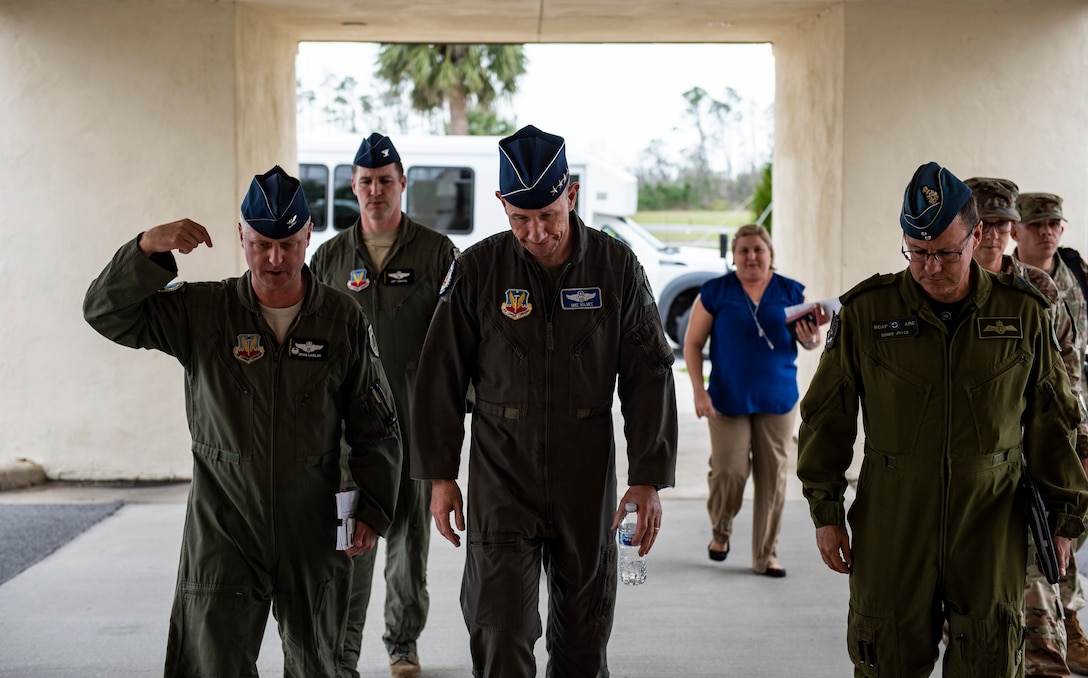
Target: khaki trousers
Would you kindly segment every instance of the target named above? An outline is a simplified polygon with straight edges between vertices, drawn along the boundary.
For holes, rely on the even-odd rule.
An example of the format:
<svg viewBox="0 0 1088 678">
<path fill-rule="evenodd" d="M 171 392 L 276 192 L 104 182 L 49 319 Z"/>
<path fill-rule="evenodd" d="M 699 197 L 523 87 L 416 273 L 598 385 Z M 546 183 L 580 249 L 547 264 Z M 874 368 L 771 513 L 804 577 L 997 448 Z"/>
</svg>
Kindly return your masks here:
<svg viewBox="0 0 1088 678">
<path fill-rule="evenodd" d="M 733 520 L 741 508 L 747 477 L 752 476 L 754 487 L 752 569 L 762 573 L 776 556 L 777 541 L 781 526 L 787 471 L 787 443 L 792 435 L 796 414 L 795 408 L 783 415 L 759 413 L 736 417 L 717 415 L 708 419 L 711 444 L 710 469 L 708 475 L 709 496 L 707 504 L 714 542 L 728 545 L 732 532 Z"/>
</svg>

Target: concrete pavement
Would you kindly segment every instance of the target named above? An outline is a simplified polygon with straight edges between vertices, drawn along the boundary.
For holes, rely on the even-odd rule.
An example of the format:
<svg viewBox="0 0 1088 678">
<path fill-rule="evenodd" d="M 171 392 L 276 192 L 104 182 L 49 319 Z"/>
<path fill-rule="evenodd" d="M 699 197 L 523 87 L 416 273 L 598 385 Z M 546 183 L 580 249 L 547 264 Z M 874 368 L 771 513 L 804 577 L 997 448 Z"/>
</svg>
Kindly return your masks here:
<svg viewBox="0 0 1088 678">
<path fill-rule="evenodd" d="M 705 472 L 709 446 L 705 423 L 694 418 L 686 374 L 677 373 L 681 430 L 677 488 L 663 491 L 664 519 L 658 542 L 649 557 L 649 581 L 640 587 L 620 587 L 608 659 L 613 677 L 802 676 L 840 678 L 853 672 L 845 651 L 848 577 L 830 572 L 819 559 L 809 518 L 795 476 L 791 473 L 778 555 L 789 576 L 780 580 L 757 575 L 750 570 L 751 504 L 747 500 L 737 520 L 730 558 L 722 564 L 709 561 L 705 553 L 710 531 L 705 511 Z M 0 586 L 0 678 L 148 677 L 161 675 L 188 485 L 88 486 L 48 483 L 21 490 L 0 492 L 0 502 L 38 504 L 126 501 L 123 507 L 40 562 Z M 470 676 L 467 635 L 458 603 L 463 554 L 434 533 L 428 574 L 432 605 L 428 623 L 419 642 L 425 677 Z M 389 676 L 380 636 L 384 583 L 377 577 L 359 669 L 364 678 Z M 270 623 L 258 665 L 261 676 L 282 675 L 282 657 L 275 629 Z M 538 667 L 543 676 L 546 656 L 543 639 L 537 645 Z M 546 596 L 541 592 L 541 612 L 546 618 Z"/>
</svg>

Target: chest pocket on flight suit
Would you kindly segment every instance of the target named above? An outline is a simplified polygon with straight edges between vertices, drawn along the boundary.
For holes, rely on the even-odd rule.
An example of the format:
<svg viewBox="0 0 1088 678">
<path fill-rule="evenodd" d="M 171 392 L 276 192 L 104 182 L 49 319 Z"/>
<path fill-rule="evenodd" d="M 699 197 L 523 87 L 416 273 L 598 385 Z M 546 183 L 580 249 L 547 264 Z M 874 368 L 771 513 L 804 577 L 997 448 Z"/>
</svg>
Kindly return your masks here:
<svg viewBox="0 0 1088 678">
<path fill-rule="evenodd" d="M 978 453 L 983 454 L 1020 446 L 1021 427 L 1019 419 L 1008 420 L 1001 427 L 995 426 L 995 406 L 1012 411 L 1021 411 L 1032 358 L 1027 352 L 1020 350 L 1007 357 L 979 379 L 965 385 L 979 445 Z"/>
<path fill-rule="evenodd" d="M 577 418 L 582 419 L 611 412 L 618 362 L 618 353 L 615 346 L 609 345 L 609 336 L 615 336 L 615 332 L 608 325 L 608 321 L 615 318 L 614 313 L 615 304 L 611 302 L 596 311 L 575 310 L 562 312 L 569 314 L 583 314 L 587 316 L 588 326 L 571 345 L 569 352 L 569 400 L 570 414 Z"/>
<path fill-rule="evenodd" d="M 501 316 L 496 305 L 495 310 L 485 312 L 486 325 L 483 329 L 480 345 L 477 350 L 479 383 L 476 387 L 476 409 L 485 414 L 495 414 L 516 420 L 525 414 L 531 377 L 527 348 L 504 323 L 530 322 L 529 319 L 511 320 Z"/>
<path fill-rule="evenodd" d="M 327 419 L 342 408 L 336 401 L 338 390 L 329 391 L 342 381 L 343 377 L 339 369 L 340 361 L 331 360 L 321 364 L 308 375 L 304 386 L 290 396 L 294 411 L 291 415 L 291 421 L 294 428 L 294 446 L 293 455 L 296 462 L 308 465 L 337 464 L 340 456 L 340 426 L 326 425 Z M 284 370 L 294 366 L 288 365 Z M 291 362 L 285 358 L 285 363 Z"/>
<path fill-rule="evenodd" d="M 234 463 L 252 458 L 254 446 L 254 387 L 245 374 L 245 367 L 260 371 L 265 365 L 244 365 L 230 354 L 232 347 L 224 348 L 224 342 L 219 335 L 207 339 L 201 350 L 201 354 L 207 362 L 197 365 L 186 375 L 189 388 L 188 422 L 192 437 L 193 452 L 212 460 Z M 262 360 L 272 360 L 267 350 Z"/>
<path fill-rule="evenodd" d="M 881 453 L 910 454 L 915 452 L 922 429 L 921 424 L 929 406 L 933 387 L 914 374 L 893 362 L 888 356 L 874 350 L 869 350 L 861 361 L 862 381 L 865 391 L 866 414 L 869 424 L 866 429 L 866 441 L 872 448 Z"/>
</svg>

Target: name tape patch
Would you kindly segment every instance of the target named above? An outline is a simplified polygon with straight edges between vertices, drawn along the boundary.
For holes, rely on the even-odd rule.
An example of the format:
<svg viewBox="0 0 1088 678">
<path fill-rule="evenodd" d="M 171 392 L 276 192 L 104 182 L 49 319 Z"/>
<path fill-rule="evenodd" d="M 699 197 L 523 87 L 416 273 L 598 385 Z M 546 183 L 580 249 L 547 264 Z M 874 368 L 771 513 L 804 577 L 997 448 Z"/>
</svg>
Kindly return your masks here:
<svg viewBox="0 0 1088 678">
<path fill-rule="evenodd" d="M 322 361 L 328 359 L 327 340 L 296 338 L 289 338 L 288 353 L 289 358 L 293 359 L 317 361 Z"/>
<path fill-rule="evenodd" d="M 591 287 L 587 288 L 566 288 L 561 290 L 560 297 L 563 310 L 570 310 L 593 309 L 602 308 L 602 295 L 599 287 Z"/>
<path fill-rule="evenodd" d="M 902 318 L 888 319 L 875 321 L 872 325 L 872 333 L 873 339 L 878 341 L 889 340 L 913 337 L 917 336 L 919 330 L 918 319 L 915 315 Z"/>
</svg>

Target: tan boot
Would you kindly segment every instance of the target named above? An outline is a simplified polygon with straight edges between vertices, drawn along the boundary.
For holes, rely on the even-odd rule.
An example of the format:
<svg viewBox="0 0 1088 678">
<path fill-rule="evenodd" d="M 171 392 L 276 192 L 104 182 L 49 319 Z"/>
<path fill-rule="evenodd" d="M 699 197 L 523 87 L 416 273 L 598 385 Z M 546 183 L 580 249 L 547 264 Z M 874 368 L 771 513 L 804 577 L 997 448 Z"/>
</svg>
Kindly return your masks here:
<svg viewBox="0 0 1088 678">
<path fill-rule="evenodd" d="M 1075 612 L 1066 611 L 1065 626 L 1067 633 L 1067 650 L 1066 659 L 1068 668 L 1073 672 L 1082 675 L 1088 675 L 1088 640 L 1083 633 Z"/>
<path fill-rule="evenodd" d="M 416 652 L 400 652 L 395 654 L 390 655 L 390 670 L 392 678 L 416 678 L 421 675 L 421 668 L 418 656 Z"/>
</svg>

